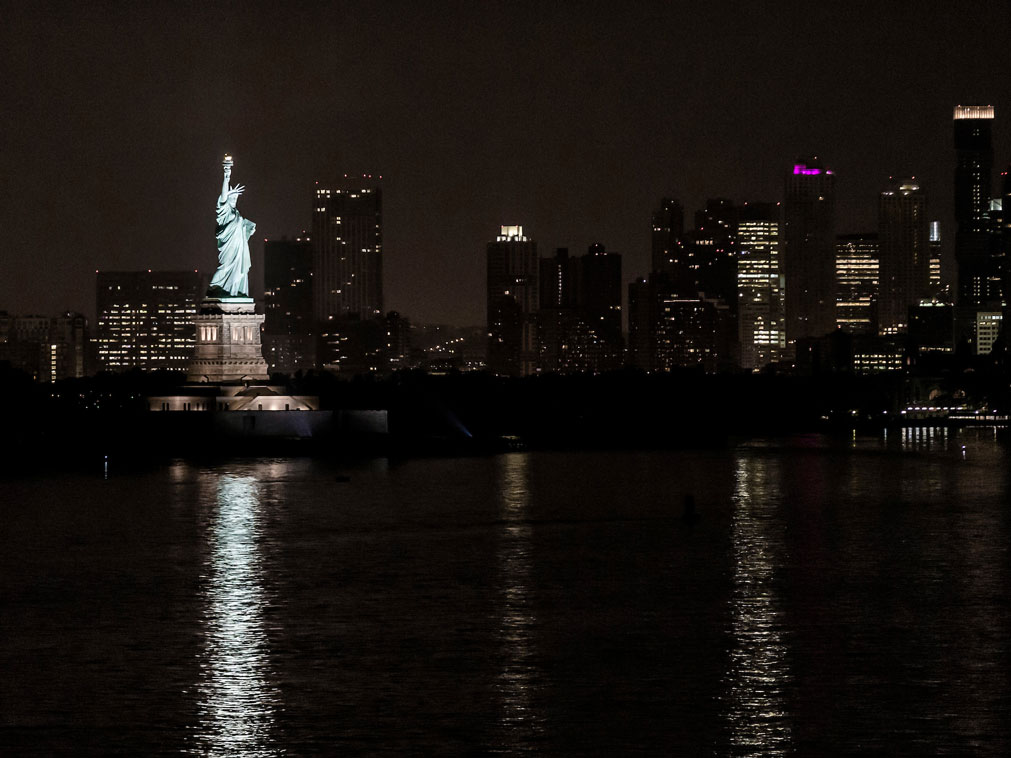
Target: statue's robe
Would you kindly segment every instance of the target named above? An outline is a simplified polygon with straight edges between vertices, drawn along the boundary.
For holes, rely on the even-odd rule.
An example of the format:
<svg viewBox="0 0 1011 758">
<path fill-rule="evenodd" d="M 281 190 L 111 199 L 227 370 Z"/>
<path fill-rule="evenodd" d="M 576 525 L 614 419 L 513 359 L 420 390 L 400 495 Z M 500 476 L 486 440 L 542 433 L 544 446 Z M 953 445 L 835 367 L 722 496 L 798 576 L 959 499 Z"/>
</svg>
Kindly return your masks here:
<svg viewBox="0 0 1011 758">
<path fill-rule="evenodd" d="M 255 223 L 244 218 L 227 201 L 223 202 L 219 199 L 216 209 L 217 230 L 216 232 L 219 266 L 210 283 L 210 289 L 219 288 L 226 291 L 233 297 L 248 297 L 248 273 L 250 266 L 250 257 L 248 241 L 255 230 Z"/>
</svg>

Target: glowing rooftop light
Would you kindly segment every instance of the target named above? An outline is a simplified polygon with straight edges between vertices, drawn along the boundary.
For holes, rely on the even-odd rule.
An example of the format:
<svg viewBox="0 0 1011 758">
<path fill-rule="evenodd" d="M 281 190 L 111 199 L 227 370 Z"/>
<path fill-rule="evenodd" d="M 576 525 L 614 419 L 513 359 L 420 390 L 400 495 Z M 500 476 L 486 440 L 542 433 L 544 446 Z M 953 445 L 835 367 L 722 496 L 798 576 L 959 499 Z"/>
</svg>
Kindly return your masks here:
<svg viewBox="0 0 1011 758">
<path fill-rule="evenodd" d="M 497 239 L 497 241 L 527 241 L 527 238 L 523 234 L 523 227 L 520 225 L 502 225 L 500 228 L 500 234 Z"/>
<path fill-rule="evenodd" d="M 964 106 L 958 105 L 954 107 L 953 120 L 978 119 L 994 119 L 994 108 L 992 105 L 982 106 Z"/>
</svg>

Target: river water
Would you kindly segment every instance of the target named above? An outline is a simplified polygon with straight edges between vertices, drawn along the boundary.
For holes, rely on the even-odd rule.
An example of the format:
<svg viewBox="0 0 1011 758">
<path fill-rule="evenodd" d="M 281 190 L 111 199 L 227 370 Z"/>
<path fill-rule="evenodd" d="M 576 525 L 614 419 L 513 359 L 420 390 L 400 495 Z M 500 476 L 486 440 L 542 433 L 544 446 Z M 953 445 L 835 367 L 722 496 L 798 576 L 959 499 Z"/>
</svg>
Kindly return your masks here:
<svg viewBox="0 0 1011 758">
<path fill-rule="evenodd" d="M 109 470 L 0 481 L 0 753 L 7 755 L 179 755 L 243 756 L 481 754 L 730 756 L 1011 755 L 1011 662 L 1009 452 L 990 430 L 923 430 L 848 439 L 812 437 L 754 441 L 718 450 L 590 453 L 519 452 L 490 457 L 337 463 L 268 459 L 204 465 L 180 461 L 143 471 Z M 698 519 L 682 518 L 687 494 L 694 496 Z"/>
</svg>

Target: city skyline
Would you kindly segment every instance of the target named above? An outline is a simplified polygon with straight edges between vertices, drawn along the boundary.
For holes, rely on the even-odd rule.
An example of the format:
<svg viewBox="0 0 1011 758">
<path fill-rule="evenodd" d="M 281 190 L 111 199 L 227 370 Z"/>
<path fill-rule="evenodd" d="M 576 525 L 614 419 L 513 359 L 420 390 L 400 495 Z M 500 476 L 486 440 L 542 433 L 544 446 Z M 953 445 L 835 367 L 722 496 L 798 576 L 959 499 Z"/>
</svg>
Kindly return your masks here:
<svg viewBox="0 0 1011 758">
<path fill-rule="evenodd" d="M 385 5 L 379 10 L 306 8 L 290 13 L 252 3 L 239 15 L 227 6 L 183 9 L 161 29 L 150 8 L 106 15 L 72 6 L 8 11 L 1 58 L 11 117 L 2 123 L 4 202 L 0 217 L 6 235 L 0 307 L 11 312 L 96 312 L 89 277 L 99 270 L 211 270 L 212 195 L 203 193 L 225 150 L 235 154 L 242 180 L 258 191 L 242 200 L 259 233 L 252 239 L 254 291 L 262 293 L 262 241 L 310 230 L 314 184 L 361 172 L 384 175 L 384 306 L 425 322 L 475 324 L 483 322 L 484 249 L 500 224 L 521 224 L 547 251 L 561 245 L 578 251 L 597 241 L 623 255 L 626 282 L 650 271 L 650 215 L 660 197 L 677 197 L 690 214 L 714 196 L 754 202 L 782 200 L 782 172 L 800 155 L 817 153 L 837 174 L 837 232 L 856 233 L 874 230 L 878 192 L 889 176 L 916 176 L 928 196 L 928 215 L 941 220 L 945 244 L 953 244 L 951 109 L 956 104 L 993 104 L 994 174 L 1011 161 L 1010 106 L 1000 64 L 1009 42 L 1005 25 L 987 22 L 1003 9 L 996 3 L 911 19 L 900 9 L 881 9 L 872 28 L 858 6 L 832 10 L 783 6 L 779 14 L 713 9 L 689 12 L 646 3 L 613 14 L 592 3 L 576 13 L 517 5 L 480 10 L 454 6 L 442 14 Z M 344 21 L 333 45 L 302 44 L 312 25 Z M 218 102 L 213 95 L 228 82 L 245 94 Z M 908 56 L 906 49 L 929 50 L 931 56 Z"/>
</svg>

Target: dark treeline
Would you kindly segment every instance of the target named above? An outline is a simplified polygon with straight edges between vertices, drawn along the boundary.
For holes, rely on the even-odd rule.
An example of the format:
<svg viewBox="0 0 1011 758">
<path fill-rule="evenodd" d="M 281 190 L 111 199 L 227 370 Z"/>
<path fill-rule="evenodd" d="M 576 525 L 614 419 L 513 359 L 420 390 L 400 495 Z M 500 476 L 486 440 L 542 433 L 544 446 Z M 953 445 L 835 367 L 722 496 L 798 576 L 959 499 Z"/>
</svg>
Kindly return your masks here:
<svg viewBox="0 0 1011 758">
<path fill-rule="evenodd" d="M 388 449 L 406 454 L 481 452 L 516 445 L 549 448 L 677 447 L 722 444 L 735 437 L 858 428 L 870 430 L 902 421 L 901 409 L 914 404 L 957 405 L 1003 410 L 1011 407 L 1006 372 L 998 367 L 925 376 L 902 376 L 898 372 L 868 376 L 833 373 L 803 377 L 768 374 L 710 375 L 691 371 L 651 374 L 628 370 L 598 375 L 542 375 L 517 379 L 481 373 L 428 374 L 409 370 L 386 377 L 358 377 L 348 380 L 324 372 L 273 379 L 291 394 L 319 396 L 322 410 L 385 409 L 389 419 Z M 182 456 L 202 441 L 195 438 L 162 439 L 153 432 L 156 413 L 147 410 L 147 397 L 184 392 L 181 375 L 169 372 L 106 374 L 42 385 L 0 364 L 0 386 L 7 401 L 0 413 L 8 444 L 16 452 L 7 460 L 61 460 L 113 451 L 142 455 L 154 449 Z"/>
</svg>

